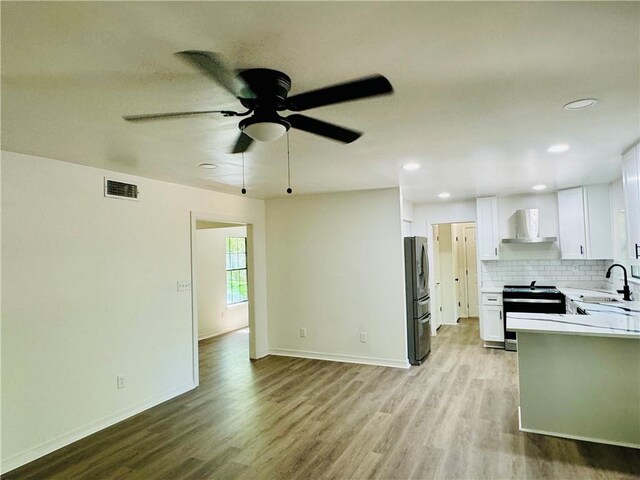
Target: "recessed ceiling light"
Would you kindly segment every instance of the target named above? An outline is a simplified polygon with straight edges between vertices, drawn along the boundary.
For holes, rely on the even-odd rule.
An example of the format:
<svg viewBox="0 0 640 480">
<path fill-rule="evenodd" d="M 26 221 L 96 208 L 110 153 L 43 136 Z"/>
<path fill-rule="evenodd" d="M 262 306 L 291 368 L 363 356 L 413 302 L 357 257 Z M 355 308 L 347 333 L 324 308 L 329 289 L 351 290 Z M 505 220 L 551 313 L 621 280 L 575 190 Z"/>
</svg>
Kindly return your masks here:
<svg viewBox="0 0 640 480">
<path fill-rule="evenodd" d="M 198 167 L 205 169 L 215 169 L 219 167 L 215 164 L 209 163 L 202 163 L 198 165 L 200 166 Z"/>
<path fill-rule="evenodd" d="M 594 98 L 587 98 L 585 99 L 581 99 L 570 102 L 563 106 L 563 110 L 576 110 L 590 107 L 598 103 L 598 100 Z"/>
<path fill-rule="evenodd" d="M 450 197 L 450 193 L 448 192 L 442 192 L 438 194 L 438 197 L 442 199 L 445 199 Z"/>
<path fill-rule="evenodd" d="M 405 164 L 401 167 L 405 170 L 410 171 L 416 170 L 420 168 L 420 164 L 414 162 L 410 162 Z"/>
<path fill-rule="evenodd" d="M 532 189 L 538 191 L 544 190 L 546 189 L 546 185 L 543 184 L 540 184 L 533 186 Z"/>
<path fill-rule="evenodd" d="M 570 147 L 566 144 L 556 144 L 558 145 L 553 145 L 548 148 L 546 152 L 553 153 L 560 153 L 568 151 Z"/>
</svg>

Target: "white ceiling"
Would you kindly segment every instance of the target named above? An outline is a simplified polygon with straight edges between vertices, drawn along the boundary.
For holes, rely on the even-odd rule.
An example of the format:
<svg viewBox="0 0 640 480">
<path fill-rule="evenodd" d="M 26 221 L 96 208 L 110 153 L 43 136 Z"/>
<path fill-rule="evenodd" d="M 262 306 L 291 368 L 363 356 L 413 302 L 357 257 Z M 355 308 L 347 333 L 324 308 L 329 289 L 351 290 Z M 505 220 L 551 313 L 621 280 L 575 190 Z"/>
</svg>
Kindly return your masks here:
<svg viewBox="0 0 640 480">
<path fill-rule="evenodd" d="M 311 2 L 206 3 L 140 2 L 2 2 L 2 149 L 235 193 L 241 188 L 241 157 L 227 153 L 237 137 L 237 119 L 212 116 L 133 124 L 123 121 L 120 115 L 208 109 L 241 109 L 234 97 L 172 54 L 180 50 L 197 49 L 221 52 L 236 68 L 267 67 L 285 71 L 293 80 L 292 94 L 379 72 L 388 77 L 395 88 L 394 95 L 314 109 L 304 114 L 366 132 L 362 138 L 347 146 L 300 131 L 291 132 L 292 185 L 295 194 L 401 186 L 408 201 L 436 201 L 439 191 L 450 191 L 452 200 L 483 195 L 528 192 L 533 184 L 547 183 L 549 190 L 612 180 L 620 176 L 620 152 L 640 137 L 640 3 L 516 2 L 479 3 Z M 248 196 L 263 198 L 286 195 L 286 140 L 256 144 L 245 158 Z M 597 97 L 601 103 L 584 111 L 568 112 L 561 109 L 566 102 L 585 97 Z M 547 154 L 547 146 L 561 142 L 572 145 L 568 154 Z M 421 169 L 411 173 L 399 169 L 407 161 L 419 161 Z M 203 162 L 214 162 L 220 168 L 207 172 L 196 166 Z"/>
</svg>

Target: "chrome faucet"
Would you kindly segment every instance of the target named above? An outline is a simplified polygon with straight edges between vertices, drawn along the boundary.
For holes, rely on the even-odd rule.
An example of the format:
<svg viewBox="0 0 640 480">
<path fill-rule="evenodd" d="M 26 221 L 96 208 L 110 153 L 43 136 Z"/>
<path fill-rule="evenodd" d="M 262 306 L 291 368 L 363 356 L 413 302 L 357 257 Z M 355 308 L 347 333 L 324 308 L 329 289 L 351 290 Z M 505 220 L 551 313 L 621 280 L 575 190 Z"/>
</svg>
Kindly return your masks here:
<svg viewBox="0 0 640 480">
<path fill-rule="evenodd" d="M 612 264 L 609 268 L 606 273 L 606 277 L 608 280 L 611 276 L 611 272 L 612 268 L 617 266 L 623 269 L 624 277 L 624 286 L 622 290 L 617 290 L 617 292 L 623 294 L 623 300 L 627 301 L 631 301 L 631 294 L 627 278 L 627 270 L 623 265 L 615 263 L 617 264 Z"/>
</svg>

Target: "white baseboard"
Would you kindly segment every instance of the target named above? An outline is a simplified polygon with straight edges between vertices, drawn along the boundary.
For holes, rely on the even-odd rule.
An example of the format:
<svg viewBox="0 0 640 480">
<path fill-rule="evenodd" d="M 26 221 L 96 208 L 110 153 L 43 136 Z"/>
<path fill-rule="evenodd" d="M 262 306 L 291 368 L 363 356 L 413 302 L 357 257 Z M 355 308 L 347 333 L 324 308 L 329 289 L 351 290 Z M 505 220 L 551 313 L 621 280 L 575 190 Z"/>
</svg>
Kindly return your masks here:
<svg viewBox="0 0 640 480">
<path fill-rule="evenodd" d="M 59 436 L 0 461 L 0 474 L 4 474 L 37 459 L 55 451 L 74 442 L 113 425 L 142 412 L 180 395 L 196 387 L 192 382 L 188 384 L 165 393 L 155 398 L 144 401 L 105 417 L 88 425 Z"/>
<path fill-rule="evenodd" d="M 518 412 L 519 430 L 523 432 L 537 434 L 545 435 L 576 440 L 591 442 L 596 443 L 640 449 L 640 444 L 637 444 L 625 442 L 620 442 L 612 440 L 589 437 L 569 434 L 533 429 L 525 428 L 522 425 L 520 405 L 518 408 Z"/>
<path fill-rule="evenodd" d="M 304 358 L 339 362 L 363 364 L 399 368 L 410 368 L 409 360 L 400 360 L 386 359 L 371 357 L 366 357 L 338 354 L 316 352 L 285 349 L 269 349 L 269 355 Z"/>
<path fill-rule="evenodd" d="M 224 334 L 225 332 L 221 333 L 206 333 L 201 336 L 198 336 L 198 341 L 204 340 L 218 336 Z"/>
<path fill-rule="evenodd" d="M 201 336 L 198 336 L 198 341 L 204 340 L 215 337 L 222 336 L 226 334 L 247 328 L 248 328 L 248 324 L 242 326 L 231 328 L 233 329 L 223 331 L 221 332 L 205 333 Z"/>
</svg>

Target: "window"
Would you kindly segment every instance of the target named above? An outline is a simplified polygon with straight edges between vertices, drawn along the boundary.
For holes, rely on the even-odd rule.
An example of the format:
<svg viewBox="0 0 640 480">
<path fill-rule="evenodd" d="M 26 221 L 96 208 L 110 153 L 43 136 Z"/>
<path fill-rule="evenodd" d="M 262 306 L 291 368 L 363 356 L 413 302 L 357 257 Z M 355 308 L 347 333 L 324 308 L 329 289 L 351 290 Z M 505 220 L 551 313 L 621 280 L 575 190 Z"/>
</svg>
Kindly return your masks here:
<svg viewBox="0 0 640 480">
<path fill-rule="evenodd" d="M 245 302 L 248 300 L 247 291 L 247 273 L 246 250 L 246 237 L 227 237 L 226 242 L 227 297 L 227 305 Z"/>
</svg>

